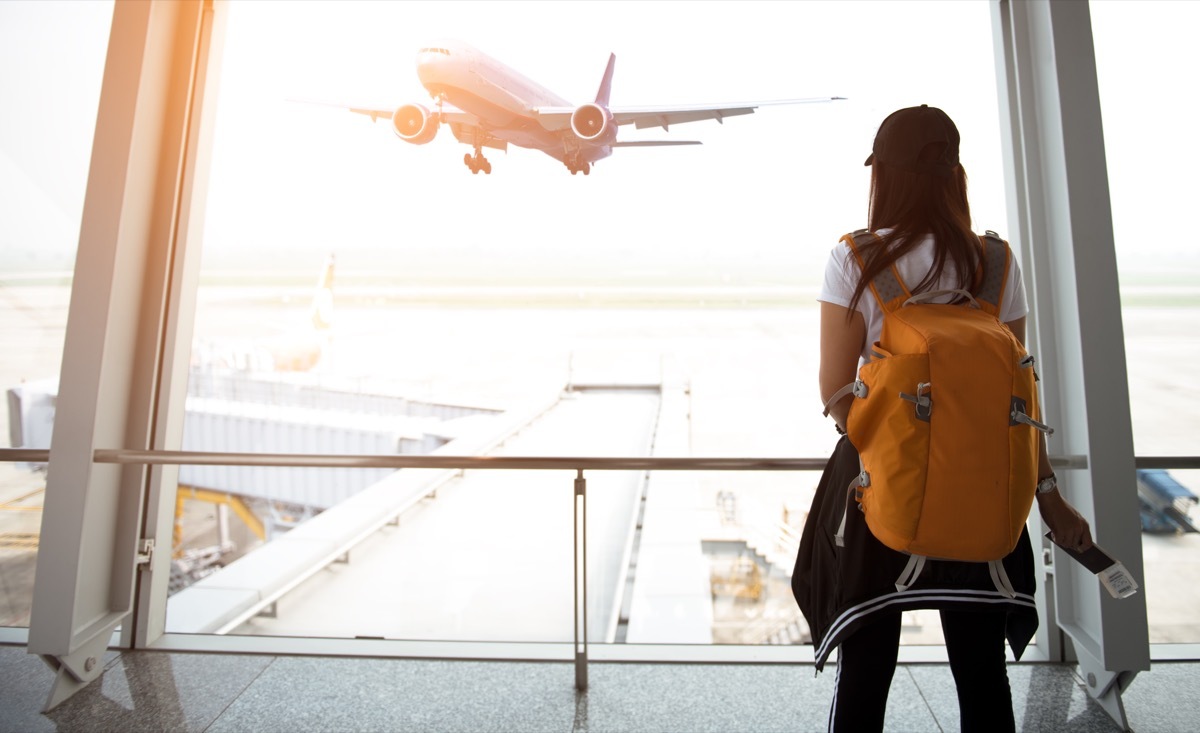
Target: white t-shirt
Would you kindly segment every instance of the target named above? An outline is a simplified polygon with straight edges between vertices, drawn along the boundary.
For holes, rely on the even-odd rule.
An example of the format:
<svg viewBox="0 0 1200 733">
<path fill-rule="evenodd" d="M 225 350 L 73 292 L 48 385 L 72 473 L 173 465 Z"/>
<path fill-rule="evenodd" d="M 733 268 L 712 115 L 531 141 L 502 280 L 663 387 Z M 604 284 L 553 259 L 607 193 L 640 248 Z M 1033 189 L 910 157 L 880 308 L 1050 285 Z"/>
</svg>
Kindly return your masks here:
<svg viewBox="0 0 1200 733">
<path fill-rule="evenodd" d="M 823 284 L 817 300 L 848 308 L 861 270 L 848 245 L 840 240 L 832 251 L 827 262 Z M 920 283 L 933 266 L 933 239 L 928 235 L 909 253 L 895 263 L 905 285 L 911 287 Z M 999 319 L 1006 323 L 1028 315 L 1028 307 L 1019 266 L 1015 257 L 1011 257 Z M 867 288 L 857 305 L 857 310 L 863 315 L 866 326 L 866 338 L 862 354 L 862 363 L 870 361 L 870 348 L 880 337 L 882 322 L 882 312 L 878 302 L 871 291 Z M 930 290 L 955 288 L 958 284 L 953 263 L 947 262 L 939 282 Z M 933 302 L 948 302 L 954 296 L 947 296 Z M 878 232 L 884 234 L 891 230 L 883 229 Z"/>
</svg>

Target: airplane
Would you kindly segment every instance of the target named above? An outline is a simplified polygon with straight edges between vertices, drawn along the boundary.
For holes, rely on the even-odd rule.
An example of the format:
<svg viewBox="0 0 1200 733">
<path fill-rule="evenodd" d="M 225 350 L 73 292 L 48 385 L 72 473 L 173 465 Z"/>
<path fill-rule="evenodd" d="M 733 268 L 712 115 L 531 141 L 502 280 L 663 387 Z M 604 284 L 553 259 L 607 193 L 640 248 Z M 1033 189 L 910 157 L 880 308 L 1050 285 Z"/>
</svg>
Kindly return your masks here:
<svg viewBox="0 0 1200 733">
<path fill-rule="evenodd" d="M 491 174 L 491 164 L 483 154 L 483 147 L 507 151 L 508 144 L 540 151 L 562 162 L 572 174 L 589 174 L 593 163 L 611 155 L 614 148 L 631 147 L 698 145 L 698 141 L 673 140 L 617 141 L 618 127 L 631 124 L 638 129 L 661 127 L 668 132 L 671 125 L 710 119 L 722 124 L 725 117 L 752 114 L 759 106 L 827 102 L 845 98 L 827 97 L 739 103 L 621 107 L 609 103 L 616 54 L 610 55 L 595 101 L 576 106 L 463 41 L 445 41 L 419 49 L 416 60 L 418 78 L 434 100 L 433 109 L 415 102 L 392 108 L 337 105 L 373 119 L 390 118 L 394 132 L 403 141 L 421 146 L 432 141 L 443 123 L 448 125 L 457 140 L 474 148 L 474 154 L 464 154 L 464 162 L 473 174 Z"/>
<path fill-rule="evenodd" d="M 318 277 L 307 315 L 279 332 L 247 340 L 204 342 L 193 343 L 192 360 L 195 366 L 213 366 L 247 372 L 304 372 L 316 370 L 329 360 L 333 338 L 334 312 L 333 288 L 335 265 L 335 257 L 331 254 L 325 261 Z"/>
</svg>

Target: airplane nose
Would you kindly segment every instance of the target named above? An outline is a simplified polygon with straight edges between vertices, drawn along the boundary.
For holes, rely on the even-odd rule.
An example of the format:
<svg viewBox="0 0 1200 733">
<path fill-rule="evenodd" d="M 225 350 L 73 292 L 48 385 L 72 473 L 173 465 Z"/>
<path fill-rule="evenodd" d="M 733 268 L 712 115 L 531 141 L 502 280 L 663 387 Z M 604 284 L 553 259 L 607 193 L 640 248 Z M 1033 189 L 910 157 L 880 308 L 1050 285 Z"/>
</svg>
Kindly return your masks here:
<svg viewBox="0 0 1200 733">
<path fill-rule="evenodd" d="M 446 54 L 430 49 L 422 49 L 417 55 L 416 64 L 418 77 L 423 84 L 436 83 L 440 76 L 439 70 L 444 67 L 444 64 L 447 57 Z"/>
</svg>

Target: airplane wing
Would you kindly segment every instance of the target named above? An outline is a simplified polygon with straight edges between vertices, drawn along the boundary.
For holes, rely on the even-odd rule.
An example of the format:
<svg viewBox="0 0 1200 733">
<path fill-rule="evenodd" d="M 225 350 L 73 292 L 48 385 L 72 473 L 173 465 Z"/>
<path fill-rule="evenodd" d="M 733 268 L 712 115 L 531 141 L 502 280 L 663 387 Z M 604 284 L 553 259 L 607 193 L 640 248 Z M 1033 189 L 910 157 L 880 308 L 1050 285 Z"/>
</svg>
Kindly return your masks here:
<svg viewBox="0 0 1200 733">
<path fill-rule="evenodd" d="M 461 110 L 451 105 L 443 103 L 440 108 L 434 105 L 428 105 L 430 111 L 440 112 L 442 122 L 475 126 L 480 122 L 476 116 Z M 355 113 L 369 116 L 374 121 L 380 118 L 390 119 L 397 108 L 396 106 L 389 107 L 373 106 L 356 106 L 318 102 L 313 103 L 343 108 Z"/>
<path fill-rule="evenodd" d="M 342 108 L 358 114 L 362 114 L 370 117 L 373 122 L 380 118 L 389 119 L 395 111 L 395 107 L 390 108 L 376 107 L 358 107 L 333 103 L 321 102 L 307 102 L 309 103 Z"/>
<path fill-rule="evenodd" d="M 610 147 L 646 147 L 669 146 L 692 145 L 699 145 L 703 143 L 699 141 L 669 140 L 665 141 L 656 141 L 621 141 L 610 143 Z"/>
<path fill-rule="evenodd" d="M 493 136 L 480 126 L 478 117 L 448 104 L 443 103 L 439 106 L 430 106 L 431 111 L 440 113 L 441 121 L 449 125 L 455 138 L 463 143 L 503 150 L 507 150 L 507 143 Z M 370 117 L 373 122 L 381 119 L 390 120 L 397 107 L 378 105 L 357 105 L 306 99 L 292 99 L 288 101 L 334 107 Z"/>
<path fill-rule="evenodd" d="M 723 104 L 708 104 L 661 106 L 614 106 L 609 109 L 617 126 L 633 124 L 636 129 L 659 127 L 669 131 L 669 125 L 712 119 L 720 122 L 727 117 L 751 114 L 759 107 L 768 106 L 829 102 L 845 98 L 839 97 L 808 98 Z M 575 111 L 574 107 L 540 107 L 532 110 L 545 128 L 550 131 L 569 128 L 571 114 Z"/>
<path fill-rule="evenodd" d="M 399 105 L 392 106 L 374 105 L 358 105 L 317 100 L 292 98 L 287 101 L 307 104 L 311 104 L 348 110 L 353 113 L 360 114 L 370 117 L 374 121 L 380 119 L 389 120 Z M 443 103 L 440 107 L 442 122 L 471 126 L 476 126 L 480 123 L 476 116 L 459 109 L 451 105 Z M 440 111 L 435 102 L 425 105 L 432 111 Z"/>
</svg>

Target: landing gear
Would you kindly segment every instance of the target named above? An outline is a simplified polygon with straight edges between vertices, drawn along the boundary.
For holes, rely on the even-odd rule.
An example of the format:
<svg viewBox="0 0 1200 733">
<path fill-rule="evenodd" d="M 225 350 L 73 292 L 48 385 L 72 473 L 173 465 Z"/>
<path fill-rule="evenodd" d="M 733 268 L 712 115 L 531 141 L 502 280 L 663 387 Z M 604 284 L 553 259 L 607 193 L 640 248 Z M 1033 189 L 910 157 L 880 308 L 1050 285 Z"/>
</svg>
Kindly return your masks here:
<svg viewBox="0 0 1200 733">
<path fill-rule="evenodd" d="M 464 155 L 464 164 L 471 170 L 472 174 L 477 174 L 481 171 L 489 176 L 492 171 L 491 163 L 482 155 L 481 149 L 476 148 L 474 155 L 469 153 Z"/>
<path fill-rule="evenodd" d="M 568 169 L 572 175 L 582 172 L 585 176 L 590 174 L 590 164 L 585 161 L 580 162 L 573 158 L 566 160 L 566 164 Z"/>
</svg>

